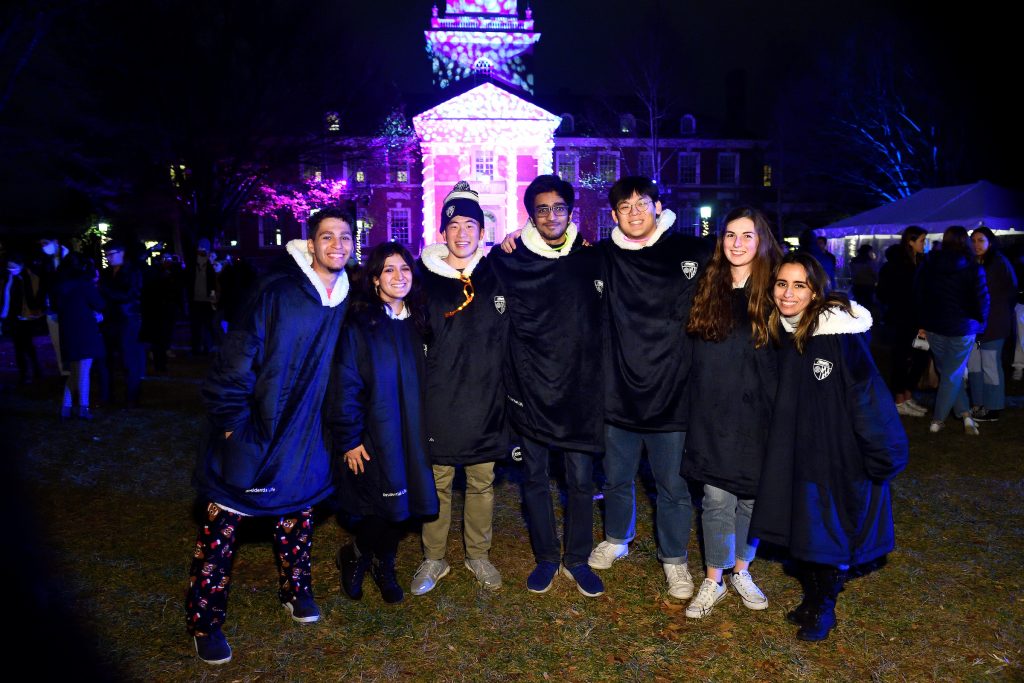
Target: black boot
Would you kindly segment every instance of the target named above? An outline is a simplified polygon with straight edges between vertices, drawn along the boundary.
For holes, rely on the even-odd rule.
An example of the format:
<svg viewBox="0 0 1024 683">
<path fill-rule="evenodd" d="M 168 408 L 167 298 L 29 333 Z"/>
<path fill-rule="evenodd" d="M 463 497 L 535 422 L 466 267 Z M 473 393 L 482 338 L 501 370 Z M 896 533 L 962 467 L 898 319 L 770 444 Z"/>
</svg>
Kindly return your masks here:
<svg viewBox="0 0 1024 683">
<path fill-rule="evenodd" d="M 389 555 L 375 558 L 371 570 L 372 577 L 377 585 L 385 602 L 390 603 L 398 603 L 404 599 L 404 592 L 398 581 L 395 563 L 396 563 L 396 555 Z"/>
<path fill-rule="evenodd" d="M 368 554 L 358 555 L 354 544 L 348 544 L 339 549 L 336 558 L 336 564 L 341 573 L 341 586 L 345 594 L 353 600 L 360 600 L 363 594 L 362 586 L 366 572 L 371 567 L 371 558 Z"/>
<path fill-rule="evenodd" d="M 786 614 L 787 621 L 798 626 L 805 626 L 811 622 L 813 597 L 816 591 L 815 574 L 813 570 L 813 565 L 800 561 L 795 568 L 796 576 L 802 588 L 802 599 L 798 606 Z"/>
<path fill-rule="evenodd" d="M 799 640 L 814 642 L 826 639 L 836 624 L 836 619 L 834 610 L 838 595 L 842 591 L 845 573 L 835 567 L 820 565 L 813 569 L 815 586 L 814 599 L 808 617 L 808 621 L 799 629 L 796 635 Z"/>
</svg>

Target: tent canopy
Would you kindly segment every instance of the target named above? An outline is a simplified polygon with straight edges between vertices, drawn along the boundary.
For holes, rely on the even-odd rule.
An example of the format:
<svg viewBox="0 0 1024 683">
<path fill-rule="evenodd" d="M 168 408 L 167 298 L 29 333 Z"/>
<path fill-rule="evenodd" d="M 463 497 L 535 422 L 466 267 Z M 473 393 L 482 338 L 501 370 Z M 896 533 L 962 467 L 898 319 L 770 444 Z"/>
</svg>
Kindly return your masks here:
<svg viewBox="0 0 1024 683">
<path fill-rule="evenodd" d="M 857 235 L 898 234 L 909 225 L 917 225 L 931 232 L 941 232 L 953 225 L 960 225 L 970 230 L 983 224 L 993 230 L 1009 230 L 1024 231 L 1024 193 L 1004 188 L 983 180 L 973 184 L 921 190 L 908 197 L 847 218 L 815 231 L 819 235 L 831 238 Z"/>
</svg>

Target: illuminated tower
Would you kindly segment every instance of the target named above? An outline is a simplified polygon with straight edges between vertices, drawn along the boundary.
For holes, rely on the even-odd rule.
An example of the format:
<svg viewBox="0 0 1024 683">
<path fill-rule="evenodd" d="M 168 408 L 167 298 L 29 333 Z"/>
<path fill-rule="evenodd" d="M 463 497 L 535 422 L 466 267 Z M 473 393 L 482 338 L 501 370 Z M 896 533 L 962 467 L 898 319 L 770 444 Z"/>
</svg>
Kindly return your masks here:
<svg viewBox="0 0 1024 683">
<path fill-rule="evenodd" d="M 532 10 L 527 6 L 524 19 L 519 19 L 516 8 L 517 0 L 447 0 L 444 18 L 438 16 L 438 7 L 434 5 L 430 31 L 425 31 L 428 53 L 431 57 L 435 83 L 444 89 L 455 82 L 475 74 L 487 75 L 500 83 L 533 94 L 533 76 L 529 69 L 533 45 L 541 36 L 533 30 Z"/>
</svg>

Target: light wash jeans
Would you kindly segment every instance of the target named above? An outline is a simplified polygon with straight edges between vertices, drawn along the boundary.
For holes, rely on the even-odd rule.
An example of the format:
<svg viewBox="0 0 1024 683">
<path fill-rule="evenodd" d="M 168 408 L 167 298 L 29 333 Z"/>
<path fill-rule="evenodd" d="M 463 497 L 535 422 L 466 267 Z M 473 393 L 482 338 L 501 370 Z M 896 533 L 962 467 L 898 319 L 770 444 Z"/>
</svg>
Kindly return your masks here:
<svg viewBox="0 0 1024 683">
<path fill-rule="evenodd" d="M 733 494 L 709 484 L 704 484 L 702 523 L 704 537 L 706 566 L 725 570 L 734 567 L 737 559 L 750 563 L 755 558 L 757 544 L 756 538 L 752 544 L 748 539 L 749 526 L 755 501 L 751 499 L 739 499 Z"/>
<path fill-rule="evenodd" d="M 971 403 L 975 406 L 983 406 L 990 410 L 1001 410 L 1005 408 L 1005 380 L 1002 359 L 1002 351 L 1006 339 L 999 339 L 972 345 L 971 351 L 968 360 L 968 379 Z"/>
<path fill-rule="evenodd" d="M 934 407 L 933 420 L 941 422 L 945 420 L 951 409 L 955 410 L 955 415 L 959 417 L 971 409 L 966 394 L 964 377 L 971 348 L 976 335 L 956 336 L 947 336 L 928 331 L 927 336 L 934 358 L 936 370 L 939 377 L 937 395 Z"/>
</svg>

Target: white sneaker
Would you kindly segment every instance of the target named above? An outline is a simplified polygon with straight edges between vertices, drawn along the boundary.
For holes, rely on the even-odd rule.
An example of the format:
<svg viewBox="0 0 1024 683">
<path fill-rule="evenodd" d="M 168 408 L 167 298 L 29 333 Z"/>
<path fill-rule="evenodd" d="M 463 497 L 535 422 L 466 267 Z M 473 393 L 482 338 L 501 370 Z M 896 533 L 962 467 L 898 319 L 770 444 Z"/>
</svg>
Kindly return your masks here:
<svg viewBox="0 0 1024 683">
<path fill-rule="evenodd" d="M 1014 381 L 1019 381 L 1024 380 L 1024 368 L 1014 367 L 1012 372 L 1011 379 Z"/>
<path fill-rule="evenodd" d="M 974 436 L 978 436 L 980 434 L 977 422 L 969 415 L 965 414 L 963 417 L 963 422 L 965 434 Z"/>
<path fill-rule="evenodd" d="M 911 408 L 919 411 L 926 415 L 929 411 L 928 408 L 917 402 L 912 398 L 911 398 L 904 402 Z"/>
<path fill-rule="evenodd" d="M 929 429 L 930 433 L 937 433 L 943 429 L 944 423 L 940 421 L 935 421 L 933 420 L 930 424 Z"/>
<path fill-rule="evenodd" d="M 615 561 L 628 555 L 628 544 L 616 544 L 605 541 L 601 541 L 593 550 L 589 556 L 588 561 L 588 565 L 594 569 L 609 569 Z"/>
<path fill-rule="evenodd" d="M 904 401 L 906 402 L 896 404 L 897 413 L 904 416 L 917 417 L 922 417 L 926 415 L 928 411 L 917 409 L 910 405 L 910 401 Z"/>
<path fill-rule="evenodd" d="M 414 595 L 423 595 L 430 591 L 436 586 L 440 579 L 446 576 L 450 571 L 450 565 L 445 559 L 437 560 L 425 559 L 419 567 L 413 577 L 411 585 L 411 593 Z"/>
<path fill-rule="evenodd" d="M 702 618 L 711 612 L 717 602 L 724 598 L 727 593 L 726 585 L 718 583 L 709 579 L 704 579 L 696 596 L 687 607 L 685 611 L 685 617 L 698 619 Z"/>
<path fill-rule="evenodd" d="M 748 570 L 743 570 L 732 574 L 731 583 L 733 590 L 740 596 L 743 603 L 748 609 L 755 610 L 762 610 L 768 608 L 768 602 L 766 597 L 755 583 Z"/>
<path fill-rule="evenodd" d="M 670 596 L 682 600 L 690 598 L 694 592 L 694 585 L 692 577 L 686 564 L 671 564 L 663 563 L 663 568 L 668 584 Z"/>
<path fill-rule="evenodd" d="M 500 573 L 487 557 L 475 559 L 466 559 L 464 564 L 475 576 L 480 585 L 487 590 L 497 590 L 501 588 L 502 582 Z"/>
</svg>

